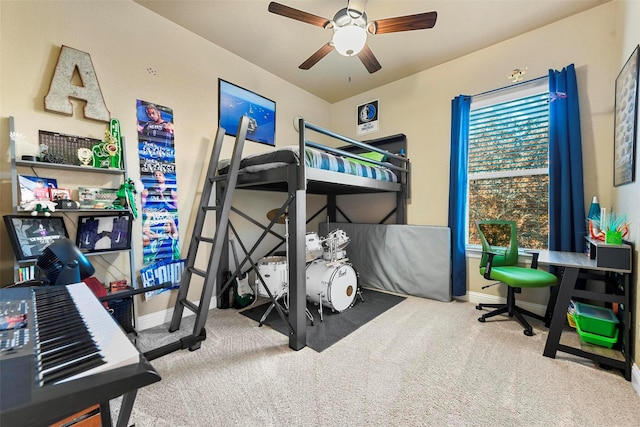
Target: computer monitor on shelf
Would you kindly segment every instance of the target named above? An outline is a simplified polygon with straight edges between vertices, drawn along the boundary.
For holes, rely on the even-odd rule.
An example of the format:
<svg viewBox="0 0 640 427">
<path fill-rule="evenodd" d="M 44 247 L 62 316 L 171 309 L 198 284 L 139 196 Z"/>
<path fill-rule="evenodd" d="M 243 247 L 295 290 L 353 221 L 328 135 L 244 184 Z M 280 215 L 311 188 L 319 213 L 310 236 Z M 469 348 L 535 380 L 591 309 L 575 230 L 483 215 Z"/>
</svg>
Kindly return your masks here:
<svg viewBox="0 0 640 427">
<path fill-rule="evenodd" d="M 57 240 L 69 237 L 63 217 L 51 216 L 11 215 L 5 215 L 4 220 L 10 241 L 17 261 L 20 262 L 34 260 L 41 256 L 45 248 Z"/>
</svg>

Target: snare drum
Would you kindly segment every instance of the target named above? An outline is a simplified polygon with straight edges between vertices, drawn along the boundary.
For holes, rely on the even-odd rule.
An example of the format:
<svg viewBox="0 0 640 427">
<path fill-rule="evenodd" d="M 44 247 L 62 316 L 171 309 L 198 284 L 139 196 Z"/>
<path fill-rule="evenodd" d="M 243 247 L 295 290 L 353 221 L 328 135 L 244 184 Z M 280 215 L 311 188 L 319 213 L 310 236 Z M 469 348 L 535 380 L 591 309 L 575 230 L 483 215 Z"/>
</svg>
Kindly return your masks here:
<svg viewBox="0 0 640 427">
<path fill-rule="evenodd" d="M 322 260 L 315 260 L 306 267 L 306 292 L 308 300 L 317 304 L 321 304 L 337 312 L 341 312 L 351 307 L 355 299 L 357 290 L 357 276 L 355 271 L 351 265 L 347 263 L 334 264 L 329 266 Z"/>
<path fill-rule="evenodd" d="M 267 289 L 270 291 L 274 298 L 277 298 L 283 295 L 288 291 L 287 276 L 287 264 L 286 257 L 273 256 L 263 258 L 258 261 L 257 271 L 259 272 L 263 279 Z M 257 287 L 259 296 L 270 297 L 257 274 L 256 273 L 255 283 Z"/>
<path fill-rule="evenodd" d="M 317 233 L 315 232 L 306 232 L 306 262 L 310 262 L 321 257 L 323 254 L 323 249 L 321 241 Z"/>
</svg>

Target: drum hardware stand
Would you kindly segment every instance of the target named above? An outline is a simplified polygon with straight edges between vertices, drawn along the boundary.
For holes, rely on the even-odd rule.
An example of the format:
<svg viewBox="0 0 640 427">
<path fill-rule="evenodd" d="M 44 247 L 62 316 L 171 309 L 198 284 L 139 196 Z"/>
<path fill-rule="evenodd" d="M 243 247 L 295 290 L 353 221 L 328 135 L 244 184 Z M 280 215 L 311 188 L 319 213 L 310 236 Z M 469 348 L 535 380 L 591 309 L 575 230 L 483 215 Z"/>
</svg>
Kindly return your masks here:
<svg viewBox="0 0 640 427">
<path fill-rule="evenodd" d="M 360 285 L 359 273 L 356 270 L 356 277 L 357 281 L 356 288 L 356 294 L 364 304 L 365 301 L 364 298 L 362 294 L 362 289 Z M 355 305 L 355 301 L 354 299 L 354 303 Z"/>
<path fill-rule="evenodd" d="M 319 304 L 318 313 L 319 311 L 321 323 L 322 321 L 323 323 L 323 302 L 322 304 L 324 293 L 320 292 L 318 294 L 320 303 Z M 328 298 L 327 301 L 328 303 Z"/>
<path fill-rule="evenodd" d="M 285 244 L 286 252 L 285 250 L 286 256 L 286 273 L 287 271 L 286 277 L 289 277 L 289 243 L 288 245 L 289 237 L 289 221 L 288 214 L 285 213 Z M 306 306 L 305 309 L 305 313 L 307 317 L 311 322 L 311 326 L 315 325 L 314 324 L 314 318 L 312 314 Z M 287 283 L 287 288 L 285 305 L 288 313 L 289 305 L 288 301 L 289 299 L 289 294 L 288 289 L 289 283 Z"/>
<path fill-rule="evenodd" d="M 263 228 L 263 232 L 249 252 L 244 245 L 233 224 L 229 221 L 229 226 L 231 231 L 236 237 L 245 255 L 244 259 L 238 266 L 234 274 L 235 275 L 241 271 L 241 267 L 249 260 L 252 267 L 256 274 L 256 279 L 260 281 L 268 294 L 272 302 L 260 321 L 258 326 L 262 326 L 266 318 L 275 307 L 280 317 L 287 326 L 291 335 L 293 332 L 293 328 L 287 319 L 284 309 L 277 301 L 280 297 L 274 297 L 256 266 L 251 256 L 256 250 L 263 238 L 269 233 L 273 234 L 282 240 L 282 237 L 271 230 L 274 224 L 278 222 L 280 216 L 282 216 L 293 199 L 290 197 L 276 213 L 275 211 L 273 217 L 268 217 L 270 220 L 269 226 L 265 227 L 245 214 L 232 207 L 232 210 L 259 227 Z M 255 298 L 253 304 L 257 302 L 258 291 L 259 285 L 256 285 L 254 291 Z"/>
<path fill-rule="evenodd" d="M 261 318 L 258 325 L 260 328 L 274 307 L 276 310 L 285 324 L 286 324 L 289 330 L 289 333 L 293 333 L 293 329 L 290 324 L 287 320 L 286 316 L 285 311 L 278 302 L 281 297 L 274 296 L 274 295 L 269 288 L 266 283 L 258 269 L 255 269 L 256 276 L 258 280 L 262 283 L 263 288 L 265 289 L 271 300 L 271 304 Z M 258 289 L 259 285 L 255 287 Z"/>
<path fill-rule="evenodd" d="M 255 269 L 256 274 L 261 283 L 271 299 L 271 303 L 259 321 L 259 326 L 260 328 L 274 307 L 289 326 L 290 333 L 292 333 L 292 329 L 288 322 L 286 321 L 284 312 L 288 313 L 289 307 L 288 300 L 289 296 L 288 289 L 288 282 L 287 285 L 287 292 L 280 297 L 274 297 L 263 278 L 258 269 Z M 271 220 L 274 223 L 279 220 L 280 216 L 284 216 L 285 230 L 286 265 L 286 277 L 288 277 L 289 266 L 288 245 L 289 234 L 288 227 L 289 222 L 288 219 L 288 215 L 285 211 L 279 214 L 281 215 L 276 214 Z M 311 322 L 312 327 L 314 323 L 313 314 L 305 307 L 306 316 Z M 283 298 L 284 304 L 284 308 L 279 304 L 278 300 Z"/>
<path fill-rule="evenodd" d="M 288 307 L 284 308 L 279 305 L 278 300 L 281 297 L 273 299 L 275 297 L 271 296 L 272 300 L 271 304 L 270 305 L 261 318 L 259 322 L 259 327 L 263 326 L 264 322 L 273 309 L 274 308 L 279 311 L 284 311 L 288 312 Z M 262 284 L 264 285 L 266 290 L 266 285 Z M 268 288 L 267 291 L 269 292 Z"/>
</svg>

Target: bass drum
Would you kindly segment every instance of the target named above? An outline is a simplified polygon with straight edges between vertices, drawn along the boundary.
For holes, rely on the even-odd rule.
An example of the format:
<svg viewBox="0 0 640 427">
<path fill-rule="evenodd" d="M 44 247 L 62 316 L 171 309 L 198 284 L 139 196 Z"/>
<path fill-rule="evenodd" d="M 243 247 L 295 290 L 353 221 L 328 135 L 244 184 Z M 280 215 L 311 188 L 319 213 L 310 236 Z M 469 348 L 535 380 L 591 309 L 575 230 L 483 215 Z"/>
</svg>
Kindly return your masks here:
<svg viewBox="0 0 640 427">
<path fill-rule="evenodd" d="M 318 304 L 322 304 L 327 307 L 335 311 L 340 312 L 344 311 L 352 306 L 356 296 L 357 286 L 357 276 L 355 271 L 351 265 L 347 263 L 342 263 L 335 265 L 326 265 L 325 261 L 320 259 L 314 261 L 307 266 L 306 271 L 306 291 L 308 301 Z"/>
</svg>

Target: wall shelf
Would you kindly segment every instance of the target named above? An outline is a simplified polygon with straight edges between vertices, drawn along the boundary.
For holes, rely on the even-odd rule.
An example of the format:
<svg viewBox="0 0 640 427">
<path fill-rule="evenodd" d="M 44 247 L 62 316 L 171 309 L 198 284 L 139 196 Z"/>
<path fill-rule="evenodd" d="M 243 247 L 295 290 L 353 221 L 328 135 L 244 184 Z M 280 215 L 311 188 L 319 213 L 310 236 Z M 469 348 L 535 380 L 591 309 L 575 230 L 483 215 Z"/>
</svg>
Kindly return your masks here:
<svg viewBox="0 0 640 427">
<path fill-rule="evenodd" d="M 128 177 L 126 167 L 126 152 L 124 140 L 121 147 L 122 151 L 121 156 L 125 169 L 98 168 L 94 167 L 51 163 L 17 159 L 16 152 L 16 141 L 13 135 L 16 135 L 14 117 L 10 116 L 9 122 L 12 198 L 13 214 L 27 214 L 31 212 L 20 208 L 18 192 L 18 171 L 28 169 L 45 169 L 53 174 L 65 172 L 76 175 L 79 183 L 83 174 L 87 173 L 117 177 L 119 181 L 124 182 Z M 51 216 L 66 216 L 66 214 L 77 215 L 83 213 L 88 213 L 98 216 L 106 216 L 125 212 L 129 210 L 121 209 L 79 208 L 77 209 L 57 209 Z M 130 284 L 134 287 L 135 277 L 135 255 L 133 249 L 118 249 L 87 253 L 84 254 L 91 257 L 110 254 L 129 253 Z M 15 261 L 14 282 L 19 279 L 18 266 L 35 265 L 35 259 L 25 261 Z M 75 230 L 68 227 L 72 241 L 75 237 Z"/>
<path fill-rule="evenodd" d="M 90 166 L 81 166 L 61 164 L 51 163 L 35 161 L 16 160 L 15 161 L 16 166 L 24 167 L 39 168 L 64 170 L 82 172 L 105 174 L 126 175 L 126 171 L 122 169 L 98 168 Z"/>
</svg>

